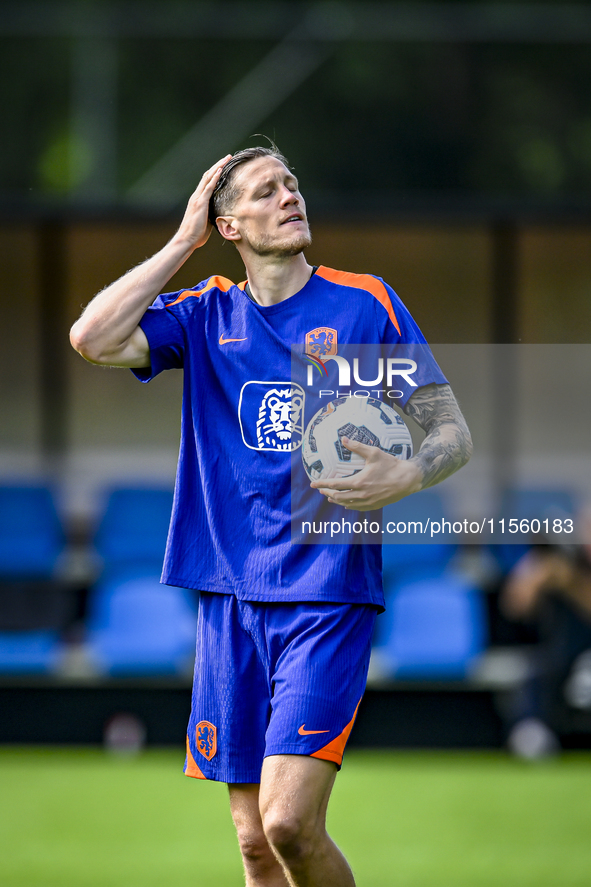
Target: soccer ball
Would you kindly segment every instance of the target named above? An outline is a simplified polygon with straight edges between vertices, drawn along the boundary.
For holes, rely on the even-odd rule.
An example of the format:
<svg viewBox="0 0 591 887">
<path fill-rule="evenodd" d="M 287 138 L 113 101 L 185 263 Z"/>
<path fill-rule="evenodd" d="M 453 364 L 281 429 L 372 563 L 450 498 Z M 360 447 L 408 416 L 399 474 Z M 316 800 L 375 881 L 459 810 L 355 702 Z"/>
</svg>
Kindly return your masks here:
<svg viewBox="0 0 591 887">
<path fill-rule="evenodd" d="M 404 421 L 393 408 L 379 400 L 371 397 L 340 397 L 331 401 L 314 415 L 308 424 L 303 438 L 302 455 L 304 467 L 311 480 L 317 480 L 350 476 L 361 470 L 366 461 L 360 456 L 343 447 L 342 440 L 344 436 L 364 444 L 375 446 L 400 459 L 409 459 L 413 452 L 411 435 Z"/>
</svg>

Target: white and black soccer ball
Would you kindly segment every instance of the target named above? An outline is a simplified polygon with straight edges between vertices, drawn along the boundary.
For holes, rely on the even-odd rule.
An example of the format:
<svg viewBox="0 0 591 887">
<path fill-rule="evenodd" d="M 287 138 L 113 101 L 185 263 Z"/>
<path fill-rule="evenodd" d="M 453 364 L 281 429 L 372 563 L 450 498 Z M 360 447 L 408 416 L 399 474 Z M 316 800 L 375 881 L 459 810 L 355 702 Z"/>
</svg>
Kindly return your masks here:
<svg viewBox="0 0 591 887">
<path fill-rule="evenodd" d="M 411 435 L 403 419 L 393 408 L 379 400 L 371 397 L 340 397 L 331 401 L 314 415 L 308 424 L 304 434 L 302 453 L 304 467 L 311 480 L 345 477 L 356 473 L 364 467 L 365 459 L 345 448 L 341 438 L 346 437 L 364 444 L 375 446 L 399 459 L 405 460 L 411 458 L 413 451 Z"/>
</svg>

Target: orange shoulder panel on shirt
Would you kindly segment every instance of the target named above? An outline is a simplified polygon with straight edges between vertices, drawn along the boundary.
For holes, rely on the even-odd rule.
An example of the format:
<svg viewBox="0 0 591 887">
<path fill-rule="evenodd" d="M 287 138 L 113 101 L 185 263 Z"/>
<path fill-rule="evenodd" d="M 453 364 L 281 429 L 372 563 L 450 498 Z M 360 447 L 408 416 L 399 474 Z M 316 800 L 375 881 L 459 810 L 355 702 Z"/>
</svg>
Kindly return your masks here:
<svg viewBox="0 0 591 887">
<path fill-rule="evenodd" d="M 167 304 L 166 307 L 170 307 L 179 303 L 190 297 L 200 297 L 202 293 L 215 287 L 225 292 L 232 286 L 234 285 L 232 281 L 224 277 L 215 275 L 209 278 L 203 288 L 199 290 L 186 290 L 180 293 L 178 297 L 172 302 Z"/>
<path fill-rule="evenodd" d="M 345 747 L 356 718 L 360 702 L 359 702 L 356 708 L 353 716 L 350 722 L 344 729 L 341 734 L 317 752 L 310 754 L 311 757 L 327 760 L 335 763 L 340 766 L 342 763 Z"/>
<path fill-rule="evenodd" d="M 401 333 L 400 329 L 390 297 L 386 288 L 383 283 L 371 275 L 367 274 L 358 274 L 331 269 L 321 265 L 316 272 L 317 275 L 333 283 L 366 290 L 372 294 L 386 310 L 391 320 L 400 335 Z"/>
<path fill-rule="evenodd" d="M 187 763 L 185 774 L 187 776 L 206 780 L 206 778 L 200 769 L 191 753 L 188 735 L 186 741 Z"/>
</svg>

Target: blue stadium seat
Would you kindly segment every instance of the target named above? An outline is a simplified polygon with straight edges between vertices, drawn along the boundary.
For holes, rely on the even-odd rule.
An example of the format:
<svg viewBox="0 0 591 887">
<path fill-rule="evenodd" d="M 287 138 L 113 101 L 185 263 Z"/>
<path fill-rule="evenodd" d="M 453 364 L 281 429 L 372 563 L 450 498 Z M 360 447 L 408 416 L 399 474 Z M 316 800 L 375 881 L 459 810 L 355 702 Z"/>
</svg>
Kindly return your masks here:
<svg viewBox="0 0 591 887">
<path fill-rule="evenodd" d="M 440 680 L 461 679 L 465 677 L 470 666 L 484 649 L 486 642 L 486 619 L 485 604 L 479 591 L 458 576 L 443 576 L 437 579 L 423 580 L 401 584 L 390 600 L 390 634 L 384 644 L 377 648 L 381 671 L 384 675 L 401 679 L 425 679 Z"/>
<path fill-rule="evenodd" d="M 575 516 L 575 506 L 573 496 L 568 490 L 560 489 L 525 488 L 506 490 L 502 498 L 498 517 L 505 519 L 505 537 L 512 541 L 492 546 L 493 555 L 503 575 L 507 574 L 531 545 L 535 541 L 531 533 L 519 533 L 510 536 L 508 530 L 510 520 L 538 520 L 542 525 L 541 529 L 544 530 L 543 521 L 547 519 L 550 527 L 555 518 L 562 519 Z M 563 535 L 561 541 L 569 541 L 567 536 Z"/>
<path fill-rule="evenodd" d="M 7 579 L 47 579 L 52 575 L 59 557 L 65 547 L 65 534 L 58 516 L 51 491 L 45 486 L 14 486 L 0 486 L 0 577 Z"/>
<path fill-rule="evenodd" d="M 107 566 L 128 563 L 151 563 L 160 566 L 163 560 L 172 507 L 173 495 L 171 490 L 155 488 L 117 488 L 112 490 L 108 498 L 107 504 L 94 541 L 95 547 Z"/>
<path fill-rule="evenodd" d="M 0 632 L 0 674 L 38 674 L 49 673 L 55 669 L 60 655 L 61 646 L 57 632 L 48 630 L 34 631 Z"/>
<path fill-rule="evenodd" d="M 424 578 L 441 575 L 456 552 L 458 547 L 456 543 L 442 540 L 438 535 L 435 541 L 427 543 L 397 542 L 397 534 L 390 535 L 391 542 L 385 542 L 382 549 L 384 581 L 386 595 L 392 586 L 405 578 Z M 426 490 L 383 508 L 383 525 L 385 529 L 389 522 L 397 523 L 402 521 L 406 524 L 419 521 L 425 526 L 427 520 L 436 521 L 449 520 L 441 494 L 435 490 Z M 400 538 L 422 539 L 420 533 Z"/>
<path fill-rule="evenodd" d="M 91 659 L 100 669 L 113 675 L 165 675 L 185 673 L 191 665 L 195 645 L 196 611 L 193 594 L 189 590 L 161 585 L 156 574 L 134 575 L 132 570 L 125 570 L 118 577 L 113 574 L 93 590 L 89 607 L 88 634 L 88 648 Z"/>
<path fill-rule="evenodd" d="M 529 488 L 507 490 L 503 495 L 501 511 L 507 518 L 536 518 L 540 519 L 558 517 L 572 516 L 575 510 L 572 492 L 564 489 Z"/>
</svg>

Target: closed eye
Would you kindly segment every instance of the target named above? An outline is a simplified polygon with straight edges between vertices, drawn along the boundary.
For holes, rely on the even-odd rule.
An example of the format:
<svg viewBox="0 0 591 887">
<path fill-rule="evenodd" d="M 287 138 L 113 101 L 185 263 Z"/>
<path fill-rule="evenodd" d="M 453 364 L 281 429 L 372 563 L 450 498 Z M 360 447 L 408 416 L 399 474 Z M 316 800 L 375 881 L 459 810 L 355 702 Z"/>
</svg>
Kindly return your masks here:
<svg viewBox="0 0 591 887">
<path fill-rule="evenodd" d="M 276 188 L 267 188 L 264 190 L 262 190 L 254 195 L 256 199 L 265 199 L 271 196 L 275 192 Z M 292 180 L 285 182 L 285 186 L 290 192 L 295 193 L 299 193 L 299 186 L 297 181 Z"/>
</svg>

